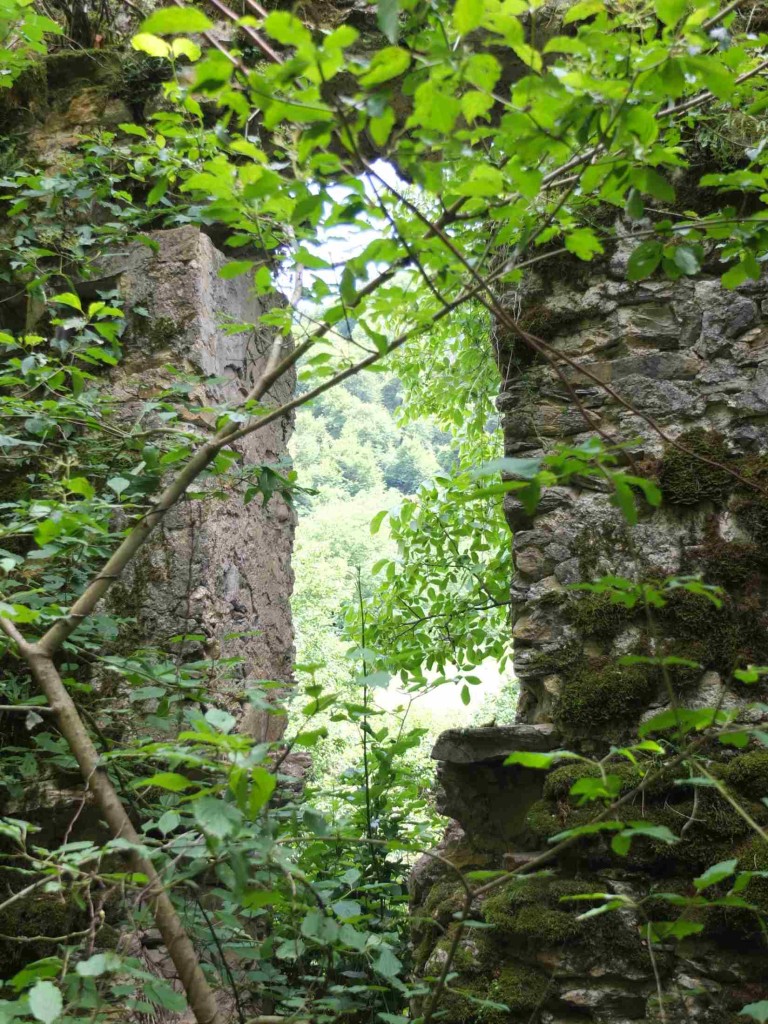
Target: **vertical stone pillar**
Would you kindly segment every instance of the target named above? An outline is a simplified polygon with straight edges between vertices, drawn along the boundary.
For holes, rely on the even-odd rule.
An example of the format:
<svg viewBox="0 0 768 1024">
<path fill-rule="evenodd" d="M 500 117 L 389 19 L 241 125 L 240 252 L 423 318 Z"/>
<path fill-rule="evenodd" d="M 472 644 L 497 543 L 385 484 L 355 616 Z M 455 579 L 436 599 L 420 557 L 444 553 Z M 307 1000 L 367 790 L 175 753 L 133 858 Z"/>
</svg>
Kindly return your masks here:
<svg viewBox="0 0 768 1024">
<path fill-rule="evenodd" d="M 237 713 L 247 706 L 243 727 L 259 740 L 277 740 L 284 730 L 285 717 L 243 703 L 244 685 L 262 680 L 290 684 L 293 659 L 293 632 L 289 606 L 293 582 L 291 560 L 295 514 L 280 496 L 243 503 L 244 488 L 213 478 L 203 485 L 207 497 L 185 499 L 163 521 L 153 539 L 112 591 L 111 608 L 134 618 L 120 639 L 121 649 L 154 645 L 183 660 L 206 658 L 215 662 L 210 675 L 211 699 Z M 213 432 L 219 409 L 241 402 L 265 366 L 273 336 L 257 322 L 265 309 L 245 277 L 223 281 L 217 273 L 228 260 L 199 229 L 185 227 L 152 234 L 156 250 L 137 244 L 123 257 L 116 255 L 104 269 L 120 293 L 130 318 L 125 358 L 115 373 L 113 392 L 126 424 L 158 426 L 156 403 L 166 388 L 184 381 L 185 372 L 199 376 L 191 391 L 191 404 L 201 411 L 182 411 L 182 420 L 169 423 L 204 436 Z M 234 444 L 237 460 L 243 468 L 276 463 L 286 456 L 292 421 L 288 417 Z M 290 399 L 296 379 L 291 373 L 276 384 L 264 401 L 278 405 Z M 172 643 L 169 638 L 190 635 L 191 639 Z M 232 657 L 241 661 L 233 667 L 224 662 Z M 232 334 L 227 325 L 244 325 Z"/>
<path fill-rule="evenodd" d="M 460 869 L 517 866 L 549 847 L 554 835 L 595 817 L 595 805 L 581 807 L 568 791 L 584 769 L 567 764 L 548 773 L 502 766 L 509 751 L 569 748 L 600 755 L 634 735 L 639 723 L 674 703 L 685 707 L 738 706 L 765 698 L 765 687 L 734 682 L 733 668 L 768 664 L 768 500 L 742 481 L 751 481 L 768 491 L 768 284 L 762 281 L 728 293 L 713 273 L 691 280 L 626 283 L 627 249 L 621 246 L 600 265 L 564 260 L 529 278 L 509 303 L 522 326 L 583 366 L 645 416 L 639 416 L 572 368 L 561 368 L 576 397 L 557 372 L 499 329 L 496 343 L 504 384 L 499 400 L 507 456 L 531 457 L 599 435 L 627 444 L 638 473 L 658 480 L 665 496 L 661 508 L 641 507 L 639 524 L 631 528 L 592 478 L 548 490 L 532 518 L 512 495 L 505 504 L 515 553 L 511 623 L 521 695 L 518 725 L 502 729 L 458 730 L 442 736 L 435 749 L 442 812 L 455 819 L 444 841 L 442 853 Z M 681 840 L 674 845 L 640 840 L 625 857 L 616 856 L 605 837 L 586 838 L 551 866 L 555 873 L 522 886 L 509 883 L 475 908 L 491 929 L 466 932 L 455 964 L 459 976 L 444 1003 L 448 1022 L 495 1020 L 559 1022 L 587 1020 L 608 1024 L 636 1020 L 735 1022 L 742 1005 L 766 997 L 765 964 L 768 951 L 758 917 L 748 909 L 721 907 L 684 913 L 695 927 L 687 940 L 659 943 L 650 957 L 647 921 L 675 921 L 681 911 L 654 893 L 691 893 L 691 879 L 718 861 L 735 858 L 744 869 L 768 869 L 768 847 L 715 790 L 697 790 L 661 780 L 626 807 L 626 818 L 667 826 Z M 415 952 L 421 973 L 435 974 L 444 960 L 462 890 L 450 873 L 422 860 L 413 876 Z M 697 575 L 724 588 L 723 608 L 686 591 L 672 592 L 665 608 L 628 610 L 603 595 L 574 591 L 569 585 L 611 575 L 660 582 L 676 574 Z M 710 764 L 759 822 L 767 821 L 768 753 L 761 749 L 734 750 L 713 743 Z M 640 906 L 581 922 L 576 918 L 593 904 L 567 899 L 599 892 L 629 897 Z M 655 667 L 616 664 L 625 654 L 676 655 L 698 663 L 661 671 Z M 609 766 L 627 793 L 637 785 L 642 771 L 620 758 Z M 745 890 L 745 898 L 768 912 L 768 886 L 758 878 Z M 711 462 L 696 461 L 663 440 L 646 417 L 673 439 Z M 511 1014 L 481 1009 L 469 997 L 505 1003 Z M 741 481 L 712 463 L 729 466 Z"/>
</svg>

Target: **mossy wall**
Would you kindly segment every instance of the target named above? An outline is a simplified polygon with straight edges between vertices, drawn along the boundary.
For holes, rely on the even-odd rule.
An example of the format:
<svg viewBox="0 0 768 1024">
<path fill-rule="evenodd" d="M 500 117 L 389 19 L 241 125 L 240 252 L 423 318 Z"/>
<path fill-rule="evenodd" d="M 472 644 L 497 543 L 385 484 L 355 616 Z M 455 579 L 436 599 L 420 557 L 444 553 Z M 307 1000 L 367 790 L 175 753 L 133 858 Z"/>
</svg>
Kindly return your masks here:
<svg viewBox="0 0 768 1024">
<path fill-rule="evenodd" d="M 515 297 L 522 322 L 557 349 L 562 348 L 653 420 L 653 426 L 573 372 L 592 423 L 569 401 L 553 369 L 529 359 L 500 331 L 499 364 L 507 374 L 499 400 L 508 457 L 532 457 L 563 443 L 579 444 L 599 432 L 627 443 L 634 471 L 657 480 L 664 498 L 658 510 L 642 504 L 638 526 L 630 529 L 605 495 L 579 486 L 551 488 L 531 517 L 511 494 L 505 502 L 517 566 L 511 588 L 516 673 L 521 685 L 519 750 L 531 749 L 524 728 L 548 729 L 549 744 L 603 757 L 612 792 L 626 796 L 643 781 L 643 769 L 609 753 L 634 736 L 641 721 L 672 706 L 735 708 L 768 701 L 764 683 L 740 684 L 733 670 L 768 663 L 768 392 L 762 369 L 768 348 L 768 281 L 758 281 L 728 293 L 715 278 L 627 284 L 625 248 L 598 263 L 576 266 L 576 276 L 532 274 Z M 760 872 L 768 865 L 768 844 L 715 787 L 695 791 L 670 775 L 656 780 L 626 806 L 623 818 L 668 828 L 680 841 L 635 840 L 625 857 L 613 852 L 610 832 L 585 837 L 549 865 L 550 876 L 491 894 L 474 909 L 486 929 L 466 933 L 445 1021 L 490 1020 L 501 1011 L 486 1004 L 505 977 L 518 978 L 529 995 L 523 1004 L 511 984 L 506 1020 L 554 1022 L 584 1020 L 610 1024 L 632 1020 L 735 1022 L 743 1004 L 768 998 L 768 944 L 764 922 L 751 906 L 768 911 L 768 882 L 758 873 L 745 889 L 744 905 L 679 909 L 673 896 L 692 894 L 692 879 L 718 861 L 735 860 L 742 869 Z M 562 831 L 593 821 L 596 807 L 569 795 L 575 779 L 601 772 L 571 763 L 542 775 L 539 790 L 506 784 L 502 758 L 454 765 L 439 742 L 440 806 L 457 819 L 464 845 L 487 853 L 490 866 L 517 867 L 550 846 Z M 734 797 L 757 828 L 768 829 L 768 752 L 755 744 L 736 751 L 714 741 L 701 752 L 714 778 Z M 722 588 L 718 604 L 683 589 L 667 591 L 665 606 L 626 608 L 607 595 L 573 589 L 610 574 L 662 586 L 672 576 L 694 576 Z M 445 954 L 460 888 L 446 872 L 443 895 L 426 895 L 431 923 L 419 932 L 418 960 L 421 973 L 434 973 Z M 659 942 L 649 956 L 647 921 L 674 921 L 681 915 L 698 927 L 685 941 Z M 563 897 L 611 892 L 631 902 L 619 912 L 576 920 L 592 904 Z M 623 655 L 674 655 L 691 663 L 660 667 L 618 663 Z M 461 734 L 464 762 L 474 731 Z"/>
</svg>

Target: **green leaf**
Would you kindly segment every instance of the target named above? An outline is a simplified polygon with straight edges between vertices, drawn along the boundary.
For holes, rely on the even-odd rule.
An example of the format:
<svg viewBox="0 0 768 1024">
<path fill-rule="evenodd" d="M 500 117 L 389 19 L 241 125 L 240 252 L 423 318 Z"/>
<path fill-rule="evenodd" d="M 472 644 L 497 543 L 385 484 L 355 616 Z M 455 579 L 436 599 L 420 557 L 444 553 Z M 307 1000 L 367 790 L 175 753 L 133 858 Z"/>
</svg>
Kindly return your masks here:
<svg viewBox="0 0 768 1024">
<path fill-rule="evenodd" d="M 734 874 L 738 866 L 738 859 L 734 859 L 720 862 L 707 869 L 703 874 L 694 880 L 694 885 L 698 892 L 702 890 L 720 882 Z"/>
<path fill-rule="evenodd" d="M 663 253 L 663 247 L 660 241 L 653 240 L 643 242 L 634 249 L 628 261 L 627 276 L 630 281 L 638 281 L 650 277 L 660 264 Z"/>
<path fill-rule="evenodd" d="M 377 5 L 377 22 L 380 30 L 390 43 L 396 44 L 399 32 L 399 20 L 400 4 L 399 0 L 378 0 Z"/>
<path fill-rule="evenodd" d="M 168 790 L 172 792 L 181 792 L 191 788 L 194 788 L 196 784 L 184 776 L 180 774 L 172 772 L 162 772 L 154 775 L 148 779 L 143 779 L 139 780 L 134 783 L 134 788 L 140 788 L 155 787 Z"/>
<path fill-rule="evenodd" d="M 469 705 L 471 701 L 471 697 L 469 687 L 464 683 L 460 692 L 460 697 L 462 702 L 465 706 Z"/>
<path fill-rule="evenodd" d="M 235 717 L 230 713 L 224 710 L 217 708 L 209 708 L 205 714 L 205 720 L 216 730 L 225 734 L 230 733 L 235 726 L 237 721 Z"/>
<path fill-rule="evenodd" d="M 120 476 L 117 476 L 107 479 L 107 485 L 119 498 L 126 489 L 130 485 L 130 481 Z"/>
<path fill-rule="evenodd" d="M 686 11 L 689 6 L 689 0 L 656 0 L 655 7 L 658 18 L 666 25 L 675 25 Z"/>
<path fill-rule="evenodd" d="M 614 852 L 621 856 L 625 856 L 629 851 L 633 838 L 640 836 L 652 838 L 671 845 L 679 841 L 679 837 L 675 836 L 667 826 L 654 825 L 639 821 L 629 823 L 629 827 L 614 837 L 611 844 Z"/>
<path fill-rule="evenodd" d="M 197 61 L 200 57 L 202 52 L 200 46 L 191 40 L 186 38 L 180 38 L 173 41 L 171 48 L 172 55 L 175 57 L 182 55 L 186 56 L 191 62 Z"/>
<path fill-rule="evenodd" d="M 231 261 L 219 269 L 218 274 L 219 278 L 225 280 L 229 280 L 242 275 L 250 271 L 255 264 L 250 260 L 242 260 L 240 261 Z"/>
<path fill-rule="evenodd" d="M 415 103 L 414 112 L 407 122 L 407 126 L 416 125 L 445 134 L 452 132 L 461 110 L 460 102 L 451 94 L 439 88 L 429 80 L 420 84 L 415 91 Z"/>
<path fill-rule="evenodd" d="M 739 1012 L 739 1016 L 747 1016 L 763 1024 L 768 1023 L 768 1000 L 762 1000 L 744 1006 Z"/>
<path fill-rule="evenodd" d="M 92 499 L 95 495 L 95 490 L 88 480 L 83 477 L 70 478 L 65 481 L 67 489 L 73 493 L 81 495 L 87 499 Z"/>
<path fill-rule="evenodd" d="M 106 973 L 119 970 L 123 965 L 122 958 L 113 952 L 109 951 L 104 953 L 99 953 L 92 956 L 88 960 L 79 962 L 76 966 L 76 973 L 82 977 L 99 977 Z"/>
<path fill-rule="evenodd" d="M 410 65 L 411 59 L 409 52 L 397 46 L 390 46 L 377 51 L 366 70 L 359 79 L 361 85 L 366 88 L 385 82 L 404 73 Z"/>
<path fill-rule="evenodd" d="M 465 35 L 480 26 L 484 12 L 484 0 L 456 0 L 452 15 L 454 28 L 461 35 Z"/>
<path fill-rule="evenodd" d="M 63 1008 L 63 999 L 60 991 L 52 982 L 45 980 L 38 980 L 29 993 L 29 1006 L 32 1016 L 43 1024 L 53 1024 L 61 1015 Z"/>
<path fill-rule="evenodd" d="M 504 762 L 505 765 L 518 764 L 524 767 L 539 769 L 547 769 L 558 760 L 569 759 L 580 760 L 579 755 L 566 751 L 556 751 L 548 753 L 525 751 L 519 751 L 509 754 Z"/>
<path fill-rule="evenodd" d="M 603 0 L 583 0 L 568 9 L 563 19 L 563 24 L 568 24 L 576 21 L 583 20 L 595 14 L 603 12 L 605 8 Z"/>
<path fill-rule="evenodd" d="M 65 292 L 52 296 L 51 301 L 57 303 L 69 306 L 78 310 L 82 311 L 82 304 L 78 295 L 70 292 Z"/>
<path fill-rule="evenodd" d="M 209 835 L 222 839 L 234 833 L 240 826 L 242 817 L 236 808 L 222 799 L 206 796 L 194 802 L 192 808 L 195 820 L 202 831 Z"/>
<path fill-rule="evenodd" d="M 704 928 L 703 924 L 696 923 L 682 919 L 674 921 L 650 922 L 651 934 L 653 941 L 664 941 L 672 938 L 680 940 L 695 934 L 699 934 Z"/>
<path fill-rule="evenodd" d="M 624 823 L 612 820 L 604 821 L 592 822 L 566 830 L 550 837 L 549 842 L 551 845 L 557 843 L 564 839 L 574 837 L 594 835 L 604 831 L 615 831 L 624 829 Z"/>
<path fill-rule="evenodd" d="M 165 8 L 154 12 L 140 25 L 140 32 L 160 35 L 169 34 L 200 33 L 213 28 L 213 22 L 201 11 L 193 7 L 186 6 L 182 8 L 178 7 Z"/>
<path fill-rule="evenodd" d="M 686 245 L 677 245 L 674 250 L 674 263 L 685 275 L 692 276 L 698 273 L 700 269 L 700 262 L 696 254 L 693 249 Z"/>
<path fill-rule="evenodd" d="M 379 974 L 386 978 L 394 978 L 398 976 L 402 970 L 403 965 L 388 945 L 382 946 L 378 957 L 374 963 L 374 970 Z"/>
<path fill-rule="evenodd" d="M 156 35 L 142 32 L 137 34 L 132 37 L 131 42 L 132 47 L 138 51 L 144 52 L 153 57 L 160 58 L 167 58 L 171 52 L 171 48 L 169 44 Z"/>
<path fill-rule="evenodd" d="M 384 520 L 388 514 L 388 510 L 381 510 L 372 518 L 370 526 L 370 532 L 373 536 L 378 533 Z"/>
<path fill-rule="evenodd" d="M 596 255 L 604 252 L 604 248 L 593 231 L 588 228 L 577 228 L 565 236 L 565 245 L 566 249 L 574 254 L 580 259 L 585 261 L 589 261 Z"/>
<path fill-rule="evenodd" d="M 643 218 L 645 211 L 644 205 L 641 194 L 636 188 L 631 188 L 628 194 L 627 201 L 625 207 L 625 212 L 629 219 L 637 221 Z"/>
<path fill-rule="evenodd" d="M 276 776 L 263 767 L 255 766 L 250 772 L 250 788 L 248 800 L 248 807 L 249 815 L 253 819 L 257 814 L 268 802 L 276 787 Z"/>
</svg>

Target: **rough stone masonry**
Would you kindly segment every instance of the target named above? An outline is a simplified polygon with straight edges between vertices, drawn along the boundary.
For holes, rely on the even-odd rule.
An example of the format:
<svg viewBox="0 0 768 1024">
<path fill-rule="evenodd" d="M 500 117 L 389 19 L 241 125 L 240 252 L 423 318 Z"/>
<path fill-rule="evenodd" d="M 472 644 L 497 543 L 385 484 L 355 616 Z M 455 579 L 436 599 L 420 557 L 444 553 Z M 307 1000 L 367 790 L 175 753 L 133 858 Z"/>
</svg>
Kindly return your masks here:
<svg viewBox="0 0 768 1024">
<path fill-rule="evenodd" d="M 633 529 L 593 483 L 548 489 L 532 518 L 512 495 L 505 505 L 515 553 L 511 623 L 521 693 L 517 726 L 449 731 L 436 742 L 440 810 L 452 820 L 440 851 L 459 869 L 514 867 L 548 847 L 553 835 L 594 818 L 595 806 L 578 807 L 568 790 L 585 769 L 566 764 L 548 772 L 501 765 L 509 751 L 567 748 L 598 755 L 636 734 L 638 724 L 677 701 L 682 707 L 730 707 L 764 699 L 764 687 L 733 683 L 735 666 L 768 664 L 768 500 L 713 463 L 724 464 L 763 488 L 768 482 L 768 284 L 763 281 L 729 292 L 721 288 L 716 270 L 693 281 L 627 283 L 628 240 L 598 265 L 567 259 L 528 279 L 508 300 L 523 327 L 579 362 L 671 438 L 712 462 L 696 462 L 662 439 L 658 430 L 573 369 L 567 372 L 582 409 L 557 374 L 498 327 L 496 342 L 504 389 L 498 399 L 507 456 L 532 457 L 600 435 L 628 444 L 637 471 L 660 482 L 664 498 L 660 508 L 643 507 Z M 768 995 L 765 938 L 752 911 L 721 907 L 685 917 L 704 928 L 684 941 L 648 946 L 648 920 L 675 920 L 675 907 L 653 893 L 693 893 L 692 879 L 717 861 L 736 857 L 743 869 L 768 870 L 768 847 L 716 791 L 680 786 L 662 778 L 633 803 L 625 817 L 665 825 L 682 839 L 673 846 L 654 840 L 636 842 L 627 857 L 616 857 L 604 837 L 584 839 L 534 882 L 497 889 L 475 910 L 491 929 L 466 931 L 454 965 L 459 974 L 442 1004 L 447 1022 L 539 1020 L 546 1024 L 588 1020 L 608 1024 L 634 1020 L 736 1022 L 741 1006 Z M 456 877 L 433 860 L 422 859 L 413 873 L 415 961 L 421 974 L 439 974 L 463 899 Z M 665 607 L 648 614 L 611 603 L 609 596 L 569 588 L 611 574 L 660 584 L 672 574 L 699 575 L 728 589 L 723 607 L 684 591 L 672 592 Z M 768 751 L 712 746 L 710 764 L 761 824 L 768 814 L 760 798 L 768 792 Z M 564 899 L 598 892 L 646 899 L 641 907 L 577 921 L 591 903 Z M 616 665 L 623 654 L 679 656 L 697 664 L 672 667 L 664 678 L 657 667 Z M 628 761 L 610 765 L 627 793 L 642 777 Z M 768 880 L 754 879 L 744 895 L 768 910 Z M 510 1014 L 481 1008 L 467 996 L 507 1004 Z"/>
</svg>

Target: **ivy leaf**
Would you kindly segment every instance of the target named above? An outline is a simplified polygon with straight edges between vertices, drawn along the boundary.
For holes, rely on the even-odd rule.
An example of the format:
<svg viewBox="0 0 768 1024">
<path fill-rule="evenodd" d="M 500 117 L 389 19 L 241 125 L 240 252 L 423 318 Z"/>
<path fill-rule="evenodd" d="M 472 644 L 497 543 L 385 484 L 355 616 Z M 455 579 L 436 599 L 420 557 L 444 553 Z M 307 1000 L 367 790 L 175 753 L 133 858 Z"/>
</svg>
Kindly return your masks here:
<svg viewBox="0 0 768 1024">
<path fill-rule="evenodd" d="M 52 982 L 45 980 L 38 980 L 30 991 L 29 998 L 29 1006 L 32 1016 L 43 1024 L 53 1024 L 61 1015 L 63 1008 L 63 999 L 60 991 Z"/>
<path fill-rule="evenodd" d="M 186 6 L 182 9 L 177 7 L 162 9 L 154 12 L 140 25 L 140 32 L 158 34 L 197 33 L 207 31 L 213 27 L 212 21 L 201 11 L 193 7 Z"/>
<path fill-rule="evenodd" d="M 399 0 L 378 0 L 377 7 L 377 22 L 380 30 L 390 43 L 396 43 L 399 32 L 399 17 L 400 5 Z"/>
</svg>

